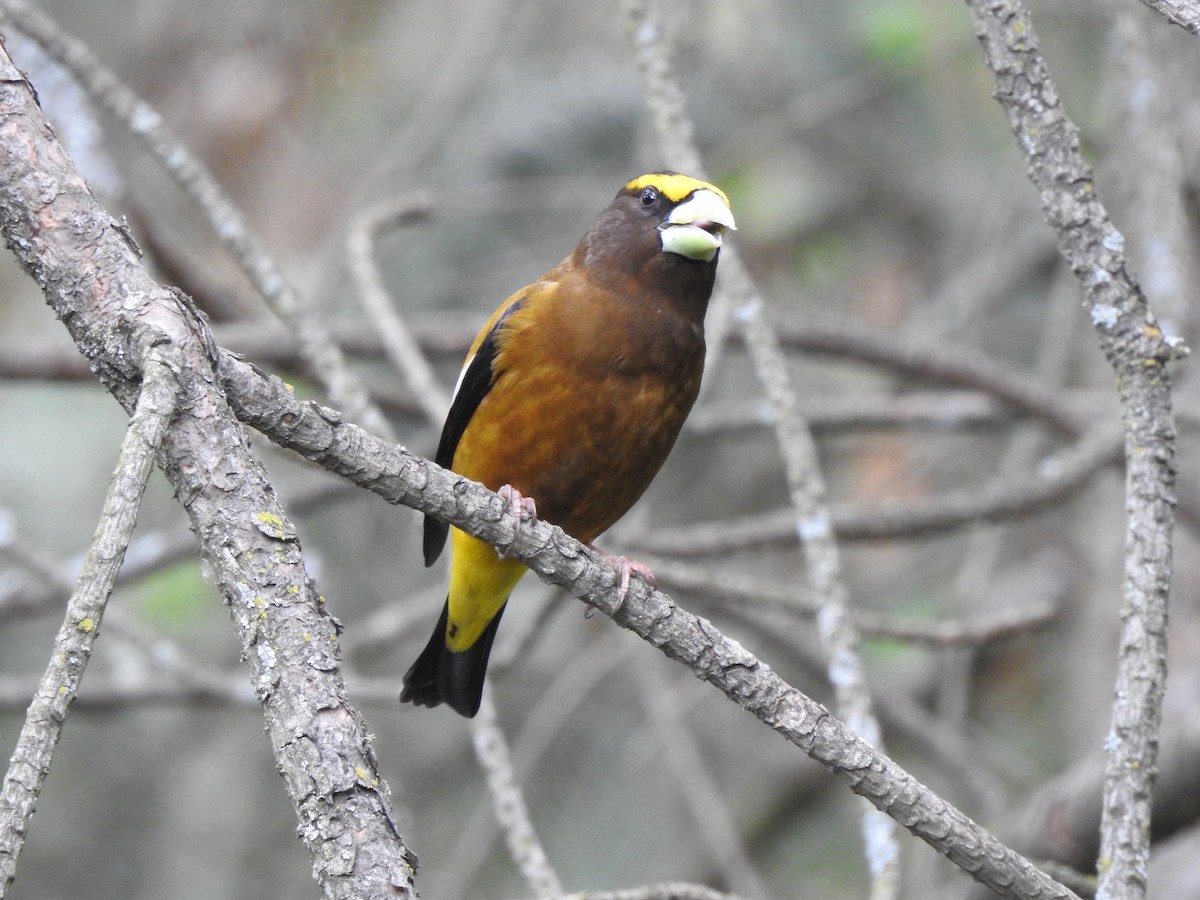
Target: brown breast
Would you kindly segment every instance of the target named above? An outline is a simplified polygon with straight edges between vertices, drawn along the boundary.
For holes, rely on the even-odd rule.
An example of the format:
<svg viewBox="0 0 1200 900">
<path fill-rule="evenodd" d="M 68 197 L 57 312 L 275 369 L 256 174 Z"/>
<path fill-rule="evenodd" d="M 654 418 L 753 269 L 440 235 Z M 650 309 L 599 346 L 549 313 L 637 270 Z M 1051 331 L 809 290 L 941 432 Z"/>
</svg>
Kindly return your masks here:
<svg viewBox="0 0 1200 900">
<path fill-rule="evenodd" d="M 454 470 L 496 489 L 506 482 L 535 499 L 540 517 L 557 524 L 580 540 L 591 541 L 621 517 L 640 497 L 665 460 L 696 397 L 704 361 L 703 308 L 670 296 L 636 296 L 611 288 L 601 289 L 573 272 L 556 271 L 548 281 L 532 287 L 521 308 L 506 320 L 495 365 L 496 379 L 465 430 L 454 457 Z"/>
</svg>

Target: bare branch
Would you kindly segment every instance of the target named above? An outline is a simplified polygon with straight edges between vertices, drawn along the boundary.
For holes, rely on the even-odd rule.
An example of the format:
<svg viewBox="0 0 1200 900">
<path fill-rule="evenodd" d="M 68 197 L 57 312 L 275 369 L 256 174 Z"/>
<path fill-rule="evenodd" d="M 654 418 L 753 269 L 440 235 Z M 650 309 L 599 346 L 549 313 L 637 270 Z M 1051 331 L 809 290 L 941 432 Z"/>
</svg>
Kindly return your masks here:
<svg viewBox="0 0 1200 900">
<path fill-rule="evenodd" d="M 949 531 L 975 521 L 994 522 L 1034 513 L 1085 487 L 1098 469 L 1119 461 L 1121 437 L 1116 426 L 1102 423 L 1072 446 L 1042 460 L 1033 471 L 988 482 L 976 489 L 950 491 L 919 504 L 879 503 L 869 509 L 841 504 L 830 505 L 831 528 L 842 542 L 903 538 L 911 539 Z M 753 516 L 657 531 L 640 537 L 639 541 L 653 552 L 683 557 L 692 557 L 741 548 L 791 544 L 798 541 L 791 510 L 780 510 Z"/>
<path fill-rule="evenodd" d="M 176 405 L 178 364 L 169 361 L 169 352 L 155 348 L 145 363 L 141 394 L 120 450 L 119 459 L 104 504 L 96 536 L 89 549 L 76 588 L 68 602 L 65 619 L 56 637 L 48 665 L 30 705 L 0 791 L 0 896 L 4 895 L 15 877 L 17 861 L 68 713 L 79 688 L 100 627 L 104 611 L 134 529 L 142 495 Z"/>
<path fill-rule="evenodd" d="M 881 329 L 869 329 L 846 322 L 830 321 L 810 321 L 802 324 L 788 323 L 780 328 L 781 342 L 790 349 L 832 354 L 844 359 L 856 359 L 915 375 L 934 378 L 961 387 L 979 389 L 1014 409 L 1036 417 L 1065 434 L 1075 436 L 1085 429 L 1091 419 L 1085 412 L 1067 401 L 1060 392 L 1052 391 L 1012 367 L 992 361 L 976 352 L 954 349 L 945 345 L 925 346 L 913 340 L 898 340 L 896 336 Z"/>
<path fill-rule="evenodd" d="M 471 721 L 472 741 L 476 756 L 485 774 L 497 820 L 506 836 L 510 853 L 522 875 L 538 897 L 558 897 L 562 895 L 561 883 L 544 850 L 533 826 L 528 809 L 514 771 L 507 741 L 500 728 L 490 690 L 485 686 L 484 698 L 477 717 Z"/>
<path fill-rule="evenodd" d="M 1067 367 L 1078 338 L 1077 284 L 1064 267 L 1058 267 L 1038 331 L 1038 344 L 1032 374 L 1048 386 L 1060 386 L 1067 378 Z M 946 613 L 955 617 L 967 610 L 992 610 L 988 589 L 995 583 L 1004 545 L 1011 535 L 1009 527 L 976 523 L 969 531 Z M 981 661 L 977 646 L 966 645 L 940 654 L 936 660 L 939 674 L 934 707 L 944 730 L 967 730 L 976 686 L 972 675 L 979 667 Z M 997 469 L 1000 478 L 1010 478 L 1033 468 L 1044 444 L 1044 438 L 1039 429 L 1019 424 L 1008 440 Z M 1058 583 L 1056 602 L 1067 594 L 1070 573 L 1057 571 L 1050 581 Z M 992 815 L 1001 809 L 997 793 L 987 793 L 985 810 Z M 915 873 L 917 884 L 930 873 Z M 986 254 L 1003 261 L 1004 253 Z M 972 773 L 980 767 L 971 764 Z"/>
<path fill-rule="evenodd" d="M 65 34 L 50 17 L 21 0 L 0 0 L 0 16 L 8 18 L 23 32 L 69 69 L 98 105 L 123 124 L 138 138 L 206 218 L 211 229 L 270 307 L 296 335 L 302 356 L 322 381 L 332 401 L 379 434 L 390 437 L 391 427 L 372 403 L 364 387 L 348 367 L 342 353 L 319 318 L 309 308 L 297 289 L 290 283 L 235 204 L 190 150 L 176 138 L 156 110 L 139 98 L 81 42 Z"/>
<path fill-rule="evenodd" d="M 720 892 L 700 885 L 677 883 L 668 883 L 621 890 L 589 892 L 569 895 L 565 900 L 741 900 L 737 895 Z"/>
<path fill-rule="evenodd" d="M 1172 22 L 1184 28 L 1193 34 L 1200 35 L 1200 4 L 1193 0 L 1141 0 L 1144 4 L 1162 14 Z"/>
<path fill-rule="evenodd" d="M 705 845 L 712 866 L 732 888 L 753 897 L 765 897 L 769 895 L 738 832 L 732 813 L 699 747 L 697 738 L 684 718 L 679 702 L 673 695 L 671 681 L 654 671 L 650 676 L 639 679 L 638 696 L 661 749 L 661 756 L 680 788 L 680 793 L 691 810 L 692 819 Z"/>
<path fill-rule="evenodd" d="M 182 295 L 163 289 L 149 278 L 120 224 L 98 205 L 44 120 L 32 89 L 6 54 L 0 55 L 0 226 L 7 244 L 38 284 L 103 383 L 126 408 L 132 408 L 141 383 L 136 363 L 154 347 L 172 345 L 180 355 L 180 410 L 164 441 L 159 463 L 189 515 L 206 562 L 234 620 L 254 688 L 262 704 L 273 749 L 325 896 L 340 898 L 411 896 L 414 863 L 392 821 L 388 786 L 380 778 L 364 721 L 350 704 L 339 666 L 338 627 L 305 570 L 296 536 L 259 461 L 249 452 L 246 434 L 225 403 L 212 363 L 219 353 L 201 316 Z"/>
<path fill-rule="evenodd" d="M 1130 258 L 1139 265 L 1146 293 L 1168 334 L 1184 334 L 1190 322 L 1187 286 L 1192 283 L 1188 269 L 1190 241 L 1185 204 L 1185 171 L 1180 146 L 1179 117 L 1169 100 L 1170 74 L 1165 64 L 1171 58 L 1163 40 L 1168 32 L 1126 0 L 1107 0 L 1112 23 L 1111 56 L 1117 70 L 1116 84 L 1120 138 L 1112 143 L 1115 167 L 1132 204 Z"/>
<path fill-rule="evenodd" d="M 945 647 L 960 646 L 980 646 L 1009 639 L 1045 627 L 1057 617 L 1058 609 L 1054 601 L 1030 602 L 1025 605 L 957 621 L 922 622 L 862 609 L 851 609 L 856 629 L 865 636 Z M 732 573 L 724 569 L 716 569 L 665 559 L 648 559 L 643 557 L 663 587 L 680 589 L 718 601 L 722 606 L 752 604 L 783 610 L 806 617 L 816 617 L 822 608 L 811 595 L 798 595 L 794 587 Z"/>
<path fill-rule="evenodd" d="M 407 197 L 372 205 L 358 214 L 348 230 L 346 241 L 348 263 L 361 303 L 378 330 L 386 354 L 397 371 L 403 375 L 415 400 L 430 421 L 440 426 L 451 400 L 441 386 L 415 338 L 397 310 L 385 287 L 374 257 L 375 247 L 381 235 L 389 230 L 413 225 L 427 218 L 431 209 L 430 200 Z"/>
<path fill-rule="evenodd" d="M 1085 290 L 1085 302 L 1101 346 L 1116 376 L 1125 421 L 1127 530 L 1122 628 L 1104 799 L 1099 897 L 1144 897 L 1149 851 L 1151 800 L 1166 672 L 1166 624 L 1174 513 L 1174 433 L 1167 362 L 1187 353 L 1180 343 L 1164 337 L 1125 261 L 1123 236 L 1114 228 L 1095 190 L 1091 170 L 1080 151 L 1077 129 L 1064 111 L 1038 45 L 1031 20 L 1019 0 L 968 0 L 988 67 L 994 75 L 996 93 L 1029 166 L 1029 176 L 1038 189 L 1047 221 L 1058 233 L 1060 248 Z"/>
<path fill-rule="evenodd" d="M 915 433 L 992 428 L 1010 423 L 1014 416 L 985 394 L 959 391 L 914 391 L 898 394 L 858 395 L 831 397 L 797 397 L 798 410 L 815 434 L 829 434 L 871 429 L 910 429 Z M 713 435 L 772 426 L 773 416 L 767 403 L 739 401 L 708 402 L 693 411 L 685 426 L 690 433 Z"/>
<path fill-rule="evenodd" d="M 538 701 L 525 715 L 512 745 L 511 757 L 514 761 L 515 777 L 523 782 L 539 770 L 544 771 L 544 756 L 576 712 L 594 691 L 597 684 L 610 678 L 625 665 L 634 644 L 618 640 L 620 634 L 615 632 L 585 648 L 565 669 L 558 672 L 553 680 L 540 695 Z M 497 829 L 495 816 L 481 804 L 459 837 L 449 856 L 457 862 L 442 889 L 446 896 L 468 896 L 473 882 L 484 864 L 494 842 Z"/>
<path fill-rule="evenodd" d="M 723 303 L 734 307 L 757 376 L 766 393 L 789 489 L 796 531 L 800 536 L 808 584 L 822 609 L 817 618 L 819 635 L 827 654 L 827 676 L 834 689 L 838 710 L 850 726 L 868 742 L 882 749 L 882 732 L 874 713 L 858 647 L 858 636 L 848 610 L 848 593 L 841 575 L 839 555 L 826 500 L 827 493 L 811 431 L 798 412 L 796 396 L 777 335 L 767 320 L 764 303 L 735 247 L 726 247 L 722 258 Z M 624 9 L 629 18 L 645 95 L 663 157 L 670 167 L 699 174 L 703 169 L 683 91 L 667 56 L 656 0 L 625 0 Z M 864 807 L 862 832 L 872 879 L 872 900 L 891 900 L 899 892 L 899 851 L 894 824 L 871 808 Z"/>
<path fill-rule="evenodd" d="M 504 550 L 549 583 L 556 584 L 589 603 L 684 665 L 829 769 L 856 791 L 1002 896 L 1025 899 L 1074 897 L 860 738 L 823 707 L 784 682 L 767 666 L 708 622 L 683 610 L 669 597 L 635 578 L 622 605 L 617 602 L 617 575 L 609 563 L 553 525 L 542 521 L 518 523 L 501 497 L 406 450 L 385 443 L 316 404 L 299 400 L 276 378 L 265 375 L 239 359 L 223 353 L 220 370 L 227 394 L 240 419 L 275 441 L 386 499 L 442 518 L 466 532 Z"/>
</svg>

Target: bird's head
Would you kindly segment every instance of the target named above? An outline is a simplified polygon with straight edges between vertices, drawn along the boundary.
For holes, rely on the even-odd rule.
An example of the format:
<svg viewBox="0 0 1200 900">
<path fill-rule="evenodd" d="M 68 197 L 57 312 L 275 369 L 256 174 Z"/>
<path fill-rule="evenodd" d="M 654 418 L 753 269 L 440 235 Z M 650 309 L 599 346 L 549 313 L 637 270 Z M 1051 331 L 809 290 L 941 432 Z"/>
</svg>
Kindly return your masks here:
<svg viewBox="0 0 1200 900">
<path fill-rule="evenodd" d="M 721 247 L 724 232 L 737 229 L 726 195 L 716 186 L 685 175 L 672 172 L 657 172 L 641 176 L 627 183 L 618 195 L 618 202 L 624 197 L 634 200 L 644 216 L 655 220 L 662 250 L 691 260 L 711 262 Z"/>
<path fill-rule="evenodd" d="M 716 264 L 725 231 L 736 228 L 726 195 L 712 184 L 674 172 L 656 172 L 634 178 L 622 187 L 608 208 L 603 211 L 577 248 L 573 259 L 595 282 L 608 284 L 633 295 L 641 291 L 665 291 L 700 298 L 706 303 L 715 277 Z M 628 279 L 637 279 L 637 289 Z"/>
</svg>

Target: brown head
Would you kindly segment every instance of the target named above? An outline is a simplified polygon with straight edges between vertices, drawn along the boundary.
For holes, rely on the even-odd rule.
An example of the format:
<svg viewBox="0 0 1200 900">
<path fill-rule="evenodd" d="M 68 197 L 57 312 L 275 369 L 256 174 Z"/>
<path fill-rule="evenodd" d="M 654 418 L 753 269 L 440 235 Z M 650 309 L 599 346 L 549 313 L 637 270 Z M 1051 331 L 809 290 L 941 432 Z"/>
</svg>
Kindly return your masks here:
<svg viewBox="0 0 1200 900">
<path fill-rule="evenodd" d="M 586 269 L 595 284 L 627 284 L 635 278 L 643 291 L 707 300 L 711 292 L 724 232 L 736 228 L 726 195 L 712 184 L 674 172 L 665 171 L 645 174 L 628 182 L 587 232 L 573 255 L 573 263 Z"/>
</svg>

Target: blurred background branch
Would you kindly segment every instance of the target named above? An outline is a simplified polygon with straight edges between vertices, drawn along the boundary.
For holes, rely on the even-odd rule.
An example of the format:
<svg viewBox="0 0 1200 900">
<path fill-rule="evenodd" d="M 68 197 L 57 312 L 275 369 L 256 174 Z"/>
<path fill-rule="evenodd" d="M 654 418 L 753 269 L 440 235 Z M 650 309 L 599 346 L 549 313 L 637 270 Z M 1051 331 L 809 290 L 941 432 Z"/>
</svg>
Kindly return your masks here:
<svg viewBox="0 0 1200 900">
<path fill-rule="evenodd" d="M 798 413 L 796 393 L 778 337 L 768 320 L 764 302 L 735 245 L 722 252 L 721 281 L 714 304 L 715 342 L 720 350 L 723 318 L 731 308 L 740 326 L 752 366 L 766 400 L 778 444 L 790 501 L 789 529 L 799 536 L 808 593 L 817 606 L 817 633 L 826 656 L 826 672 L 836 700 L 835 711 L 862 738 L 883 753 L 882 731 L 876 718 L 859 651 L 859 636 L 848 608 L 849 600 L 826 498 L 827 490 L 811 429 Z M 669 168 L 703 175 L 705 169 L 695 138 L 686 95 L 671 63 L 658 0 L 625 0 L 623 7 L 628 17 L 646 100 L 663 160 Z M 861 834 L 872 881 L 869 896 L 874 900 L 890 900 L 898 896 L 901 878 L 896 826 L 882 811 L 863 804 Z M 741 864 L 739 877 L 729 883 L 754 885 L 753 895 L 764 893 L 751 868 Z M 736 839 L 731 835 L 722 841 L 733 860 L 741 860 Z M 712 363 L 706 369 L 710 378 L 716 377 Z M 690 745 L 684 741 L 679 752 L 687 752 Z"/>
</svg>

